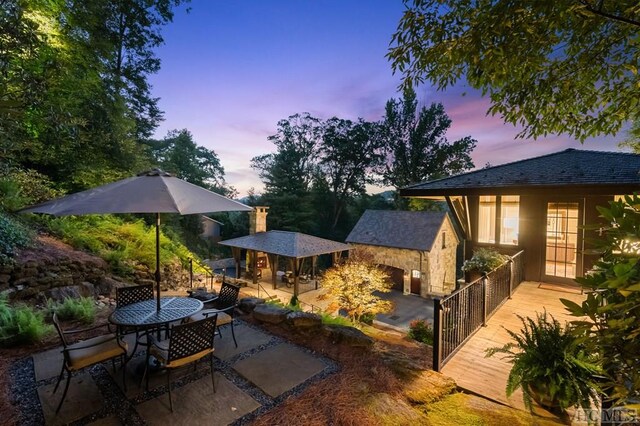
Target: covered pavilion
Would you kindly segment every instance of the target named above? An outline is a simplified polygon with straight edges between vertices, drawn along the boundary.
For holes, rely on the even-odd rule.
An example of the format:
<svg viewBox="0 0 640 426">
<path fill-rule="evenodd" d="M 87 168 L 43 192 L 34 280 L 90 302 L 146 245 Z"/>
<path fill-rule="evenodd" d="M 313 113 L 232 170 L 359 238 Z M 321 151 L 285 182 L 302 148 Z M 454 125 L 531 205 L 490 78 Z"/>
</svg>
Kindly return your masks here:
<svg viewBox="0 0 640 426">
<path fill-rule="evenodd" d="M 277 281 L 277 268 L 279 255 L 285 257 L 289 260 L 293 274 L 294 297 L 299 295 L 299 281 L 304 260 L 311 257 L 312 273 L 315 273 L 315 266 L 318 255 L 332 254 L 334 264 L 344 251 L 348 251 L 353 248 L 346 244 L 297 232 L 283 231 L 268 231 L 260 232 L 246 236 L 222 241 L 218 243 L 231 247 L 236 266 L 236 278 L 239 278 L 242 249 L 248 250 L 253 282 L 257 284 L 258 276 L 255 272 L 258 267 L 258 258 L 257 254 L 261 252 L 267 254 L 272 274 L 272 282 L 275 288 Z"/>
</svg>

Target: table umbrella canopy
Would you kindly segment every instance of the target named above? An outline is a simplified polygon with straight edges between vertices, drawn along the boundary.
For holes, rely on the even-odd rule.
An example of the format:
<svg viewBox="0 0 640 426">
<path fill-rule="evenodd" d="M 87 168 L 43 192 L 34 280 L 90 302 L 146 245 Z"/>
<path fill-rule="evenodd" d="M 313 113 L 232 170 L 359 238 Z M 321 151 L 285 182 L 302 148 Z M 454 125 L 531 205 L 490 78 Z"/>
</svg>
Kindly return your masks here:
<svg viewBox="0 0 640 426">
<path fill-rule="evenodd" d="M 182 215 L 232 211 L 252 211 L 251 207 L 175 177 L 159 169 L 155 169 L 135 176 L 77 193 L 66 196 L 22 209 L 20 213 L 40 213 L 58 216 L 72 215 L 122 213 L 156 213 L 156 278 L 158 310 L 160 309 L 159 228 L 160 222 L 160 213 L 177 213 Z"/>
<path fill-rule="evenodd" d="M 70 215 L 121 213 L 177 213 L 182 215 L 230 211 L 251 211 L 251 207 L 175 177 L 160 170 L 156 169 L 135 176 L 49 201 L 23 209 L 20 213 L 41 213 L 59 216 Z"/>
</svg>

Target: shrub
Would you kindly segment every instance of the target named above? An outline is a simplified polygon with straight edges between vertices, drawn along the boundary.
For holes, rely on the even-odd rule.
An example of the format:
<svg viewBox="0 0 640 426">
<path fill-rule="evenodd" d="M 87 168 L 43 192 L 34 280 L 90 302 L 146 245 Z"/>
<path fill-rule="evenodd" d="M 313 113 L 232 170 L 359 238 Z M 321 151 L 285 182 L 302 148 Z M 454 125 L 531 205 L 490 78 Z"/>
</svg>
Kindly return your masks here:
<svg viewBox="0 0 640 426">
<path fill-rule="evenodd" d="M 28 246 L 32 243 L 32 232 L 22 224 L 8 215 L 0 212 L 0 263 L 6 262 L 15 255 L 17 249 Z"/>
<path fill-rule="evenodd" d="M 430 324 L 425 320 L 420 319 L 411 321 L 408 336 L 415 340 L 429 345 L 433 345 L 433 341 L 434 337 L 433 330 Z"/>
<path fill-rule="evenodd" d="M 51 314 L 56 313 L 61 320 L 79 320 L 86 324 L 92 324 L 95 318 L 95 304 L 93 298 L 82 297 L 77 299 L 73 298 L 67 298 L 62 302 L 55 302 L 51 300 L 47 301 L 48 309 Z"/>
<path fill-rule="evenodd" d="M 52 331 L 52 326 L 45 324 L 43 314 L 26 305 L 10 306 L 5 295 L 0 295 L 0 347 L 8 347 L 18 345 L 24 343 L 33 343 L 39 341 L 46 335 Z"/>
<path fill-rule="evenodd" d="M 474 254 L 471 259 L 465 261 L 461 269 L 466 272 L 476 271 L 480 273 L 488 273 L 497 268 L 509 260 L 509 256 L 501 254 L 494 249 L 486 248 L 481 248 L 474 251 Z"/>
</svg>

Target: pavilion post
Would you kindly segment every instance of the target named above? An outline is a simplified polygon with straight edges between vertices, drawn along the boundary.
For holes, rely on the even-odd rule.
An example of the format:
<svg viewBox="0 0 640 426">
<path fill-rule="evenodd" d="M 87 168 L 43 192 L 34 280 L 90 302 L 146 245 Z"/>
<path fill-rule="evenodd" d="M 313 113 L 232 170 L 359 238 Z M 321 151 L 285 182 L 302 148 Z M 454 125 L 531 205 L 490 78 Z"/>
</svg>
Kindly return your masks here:
<svg viewBox="0 0 640 426">
<path fill-rule="evenodd" d="M 160 213 L 156 213 L 156 269 L 155 273 L 156 287 L 156 291 L 157 311 L 160 311 L 161 307 L 160 300 L 160 291 L 161 287 L 160 284 L 161 280 L 160 263 Z"/>
<path fill-rule="evenodd" d="M 252 282 L 256 285 L 258 281 L 257 262 L 257 251 L 253 250 L 251 253 L 251 258 L 252 278 Z"/>
</svg>

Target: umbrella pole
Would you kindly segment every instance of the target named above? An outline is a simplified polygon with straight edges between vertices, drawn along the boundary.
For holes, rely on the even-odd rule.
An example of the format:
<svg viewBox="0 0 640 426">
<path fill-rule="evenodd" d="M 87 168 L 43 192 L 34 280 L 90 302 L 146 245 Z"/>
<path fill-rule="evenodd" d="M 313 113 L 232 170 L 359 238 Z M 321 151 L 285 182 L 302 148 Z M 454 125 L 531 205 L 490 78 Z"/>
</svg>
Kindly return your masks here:
<svg viewBox="0 0 640 426">
<path fill-rule="evenodd" d="M 156 285 L 157 310 L 158 312 L 161 308 L 160 303 L 160 282 L 161 278 L 160 271 L 160 213 L 156 213 L 156 269 L 155 273 Z"/>
</svg>

